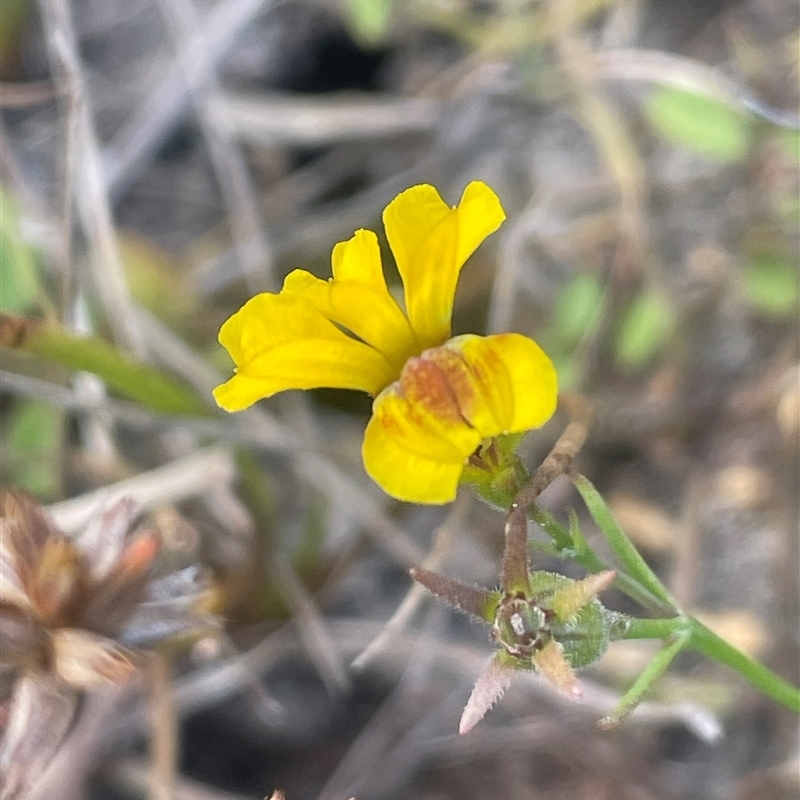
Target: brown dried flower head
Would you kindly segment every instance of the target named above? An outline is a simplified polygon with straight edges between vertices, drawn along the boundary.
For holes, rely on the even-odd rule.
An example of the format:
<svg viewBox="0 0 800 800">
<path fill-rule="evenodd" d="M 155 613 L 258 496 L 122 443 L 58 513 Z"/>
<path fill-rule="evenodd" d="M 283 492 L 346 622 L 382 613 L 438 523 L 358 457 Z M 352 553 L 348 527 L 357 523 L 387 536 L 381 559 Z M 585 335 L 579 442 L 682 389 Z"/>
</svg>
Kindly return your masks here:
<svg viewBox="0 0 800 800">
<path fill-rule="evenodd" d="M 0 493 L 0 715 L 3 737 L 0 749 L 0 796 L 11 798 L 36 770 L 46 764 L 66 732 L 73 715 L 78 690 L 123 683 L 135 673 L 138 648 L 177 638 L 194 637 L 210 631 L 217 621 L 209 613 L 212 592 L 196 567 L 157 576 L 156 562 L 161 540 L 155 529 L 131 529 L 137 511 L 131 498 L 120 499 L 94 518 L 79 536 L 71 537 L 58 530 L 35 499 L 22 491 Z"/>
</svg>

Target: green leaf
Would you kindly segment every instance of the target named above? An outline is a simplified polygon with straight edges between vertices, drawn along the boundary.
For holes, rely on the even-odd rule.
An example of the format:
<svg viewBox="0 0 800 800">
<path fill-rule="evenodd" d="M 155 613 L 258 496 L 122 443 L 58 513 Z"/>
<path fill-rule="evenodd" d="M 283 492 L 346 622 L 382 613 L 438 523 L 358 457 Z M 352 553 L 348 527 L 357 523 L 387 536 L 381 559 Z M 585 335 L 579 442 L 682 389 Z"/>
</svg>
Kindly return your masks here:
<svg viewBox="0 0 800 800">
<path fill-rule="evenodd" d="M 777 317 L 794 316 L 797 312 L 800 295 L 800 282 L 797 265 L 782 257 L 765 255 L 755 258 L 746 265 L 743 272 L 743 288 L 748 300 L 754 309 L 768 316 Z"/>
<path fill-rule="evenodd" d="M 800 131 L 793 130 L 781 129 L 778 135 L 778 140 L 781 148 L 792 161 L 796 164 L 800 164 Z"/>
<path fill-rule="evenodd" d="M 354 38 L 362 44 L 368 47 L 376 46 L 384 41 L 388 32 L 393 9 L 393 0 L 345 0 L 344 6 L 346 19 Z"/>
<path fill-rule="evenodd" d="M 59 460 L 61 445 L 61 411 L 42 401 L 29 399 L 14 410 L 5 424 L 2 453 L 4 467 L 8 470 L 10 481 L 27 489 L 43 501 L 56 498 L 59 486 Z"/>
<path fill-rule="evenodd" d="M 613 711 L 599 722 L 600 727 L 607 730 L 616 726 L 635 709 L 655 683 L 662 677 L 675 657 L 687 647 L 689 635 L 684 633 L 676 636 L 673 640 L 664 645 L 640 674 L 632 686 L 619 702 Z"/>
<path fill-rule="evenodd" d="M 618 328 L 616 340 L 616 359 L 619 365 L 625 368 L 634 369 L 646 366 L 663 347 L 671 332 L 673 321 L 670 307 L 660 294 L 646 291 L 636 297 L 625 312 Z"/>
<path fill-rule="evenodd" d="M 207 416 L 211 413 L 208 405 L 191 389 L 157 368 L 136 360 L 99 338 L 77 336 L 60 327 L 40 324 L 35 321 L 3 314 L 0 318 L 0 330 L 3 334 L 0 343 L 56 363 L 70 370 L 87 371 L 99 376 L 109 387 L 125 397 L 155 411 L 164 413 Z"/>
<path fill-rule="evenodd" d="M 737 162 L 743 160 L 748 153 L 752 131 L 752 122 L 747 115 L 717 101 L 704 96 L 669 87 L 661 87 L 652 93 L 645 107 L 646 115 L 655 129 L 671 141 L 711 160 L 722 162 Z"/>
<path fill-rule="evenodd" d="M 17 222 L 17 212 L 13 202 L 6 192 L 0 191 L 0 311 L 22 313 L 30 310 L 35 304 L 39 291 L 38 271 L 39 267 L 35 250 L 20 240 Z"/>
<path fill-rule="evenodd" d="M 561 288 L 555 302 L 551 332 L 561 343 L 572 345 L 579 341 L 594 325 L 603 307 L 604 286 L 598 277 L 590 273 L 582 272 L 572 276 Z"/>
</svg>

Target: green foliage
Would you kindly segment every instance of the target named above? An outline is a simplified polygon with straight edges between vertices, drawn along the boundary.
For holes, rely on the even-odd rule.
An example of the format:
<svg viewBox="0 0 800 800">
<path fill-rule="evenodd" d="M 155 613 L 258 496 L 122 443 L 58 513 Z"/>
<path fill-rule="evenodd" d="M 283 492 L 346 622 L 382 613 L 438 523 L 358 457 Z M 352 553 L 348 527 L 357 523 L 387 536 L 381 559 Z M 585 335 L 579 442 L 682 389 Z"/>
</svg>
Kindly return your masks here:
<svg viewBox="0 0 800 800">
<path fill-rule="evenodd" d="M 781 129 L 778 134 L 778 140 L 782 149 L 795 164 L 800 164 L 800 131 L 793 130 Z"/>
<path fill-rule="evenodd" d="M 711 160 L 726 163 L 742 161 L 748 153 L 752 132 L 752 122 L 747 115 L 708 97 L 669 87 L 661 87 L 652 93 L 645 107 L 646 114 L 653 127 L 669 140 Z"/>
<path fill-rule="evenodd" d="M 58 496 L 61 443 L 61 412 L 47 403 L 37 400 L 29 400 L 22 403 L 10 413 L 10 418 L 4 421 L 4 434 L 2 440 L 2 454 L 4 471 L 8 471 L 5 480 L 28 490 L 42 500 L 50 500 Z"/>
<path fill-rule="evenodd" d="M 393 0 L 344 0 L 345 19 L 354 38 L 364 46 L 371 47 L 379 45 L 385 40 L 388 33 L 394 5 Z"/>
<path fill-rule="evenodd" d="M 743 287 L 746 297 L 753 308 L 766 316 L 778 318 L 793 316 L 797 313 L 800 296 L 800 283 L 797 264 L 779 256 L 764 255 L 755 258 L 745 265 L 743 272 Z"/>
<path fill-rule="evenodd" d="M 561 288 L 555 302 L 551 332 L 564 345 L 574 345 L 596 324 L 603 307 L 604 286 L 596 275 L 586 272 L 579 272 L 572 276 Z"/>
<path fill-rule="evenodd" d="M 625 618 L 605 609 L 597 598 L 594 598 L 569 620 L 563 621 L 553 620 L 550 625 L 553 637 L 562 645 L 566 657 L 572 667 L 576 669 L 583 668 L 597 661 L 606 650 L 612 638 L 620 638 L 626 629 Z M 556 573 L 537 571 L 530 574 L 531 594 L 542 608 L 552 608 L 554 596 L 560 591 L 567 590 L 577 582 Z"/>
<path fill-rule="evenodd" d="M 9 328 L 20 326 L 18 338 L 9 342 L 9 346 L 55 363 L 70 370 L 91 372 L 101 378 L 107 386 L 123 396 L 157 412 L 163 413 L 208 416 L 210 409 L 195 392 L 161 370 L 136 360 L 99 338 L 78 336 L 60 327 L 39 325 L 29 320 L 12 319 L 9 314 L 4 320 Z"/>
<path fill-rule="evenodd" d="M 8 194 L 0 190 L 0 311 L 23 313 L 32 309 L 39 293 L 39 264 L 35 250 L 21 241 L 18 233 L 17 212 L 14 204 Z"/>
<path fill-rule="evenodd" d="M 673 326 L 673 319 L 670 307 L 660 294 L 650 291 L 643 291 L 630 304 L 623 315 L 618 328 L 615 345 L 616 362 L 625 369 L 636 369 L 647 365 L 661 350 L 669 337 Z"/>
</svg>

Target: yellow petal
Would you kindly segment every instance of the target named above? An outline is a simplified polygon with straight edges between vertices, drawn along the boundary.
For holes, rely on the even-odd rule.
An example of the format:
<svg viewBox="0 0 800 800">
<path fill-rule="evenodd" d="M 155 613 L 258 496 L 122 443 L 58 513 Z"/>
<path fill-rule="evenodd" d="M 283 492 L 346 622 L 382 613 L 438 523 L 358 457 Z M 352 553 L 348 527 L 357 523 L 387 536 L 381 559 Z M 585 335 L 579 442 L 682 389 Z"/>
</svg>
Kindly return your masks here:
<svg viewBox="0 0 800 800">
<path fill-rule="evenodd" d="M 238 366 L 245 365 L 274 346 L 301 339 L 330 339 L 335 342 L 347 337 L 311 305 L 301 298 L 281 294 L 261 293 L 252 298 L 222 325 L 218 338 Z"/>
<path fill-rule="evenodd" d="M 373 405 L 373 416 L 370 423 L 379 426 L 386 436 L 407 453 L 435 461 L 462 464 L 468 456 L 476 450 L 482 439 L 481 435 L 458 416 L 458 408 L 453 404 L 446 408 L 435 401 L 427 403 L 415 395 L 410 399 L 402 394 L 400 387 L 396 382 L 378 396 Z"/>
<path fill-rule="evenodd" d="M 332 254 L 334 280 L 324 281 L 302 270 L 296 270 L 288 275 L 284 284 L 283 293 L 301 296 L 327 318 L 342 326 L 381 352 L 395 364 L 397 377 L 404 362 L 410 355 L 420 352 L 419 348 L 407 318 L 389 292 L 382 271 L 377 237 L 371 231 L 359 230 L 349 241 L 337 243 Z"/>
<path fill-rule="evenodd" d="M 553 363 L 536 342 L 520 334 L 508 333 L 484 337 L 469 335 L 458 337 L 447 343 L 446 347 L 460 351 L 471 368 L 481 391 L 482 411 L 479 404 L 473 410 L 462 405 L 462 413 L 478 428 L 484 437 L 527 430 L 542 426 L 554 413 L 557 403 L 557 376 Z M 493 420 L 496 428 L 490 429 Z"/>
<path fill-rule="evenodd" d="M 214 390 L 214 397 L 219 405 L 229 411 L 241 410 L 261 399 L 286 389 L 303 389 L 323 387 L 359 389 L 376 394 L 394 378 L 394 370 L 387 360 L 373 348 L 346 335 L 303 298 L 290 295 L 265 294 L 255 296 L 223 324 L 218 338 L 238 366 L 234 377 Z"/>
<path fill-rule="evenodd" d="M 450 322 L 455 292 L 461 267 L 482 241 L 499 227 L 505 217 L 497 195 L 482 182 L 476 181 L 467 185 L 458 208 L 449 208 L 433 186 L 427 185 L 415 186 L 402 193 L 389 204 L 383 216 L 387 237 L 404 284 L 406 308 L 411 325 L 422 349 L 440 345 L 450 336 Z"/>
<path fill-rule="evenodd" d="M 408 502 L 439 504 L 450 502 L 455 498 L 458 483 L 463 467 L 461 463 L 442 462 L 422 457 L 406 450 L 385 429 L 379 417 L 373 416 L 367 426 L 362 447 L 362 457 L 367 474 L 390 496 Z"/>
<path fill-rule="evenodd" d="M 343 336 L 343 341 L 335 342 L 325 339 L 308 339 L 276 346 L 244 366 L 238 367 L 235 376 L 212 391 L 216 402 L 227 411 L 237 411 L 248 407 L 257 401 L 289 389 L 338 388 L 360 390 L 376 395 L 391 379 L 393 370 L 385 358 L 369 346 Z"/>
</svg>

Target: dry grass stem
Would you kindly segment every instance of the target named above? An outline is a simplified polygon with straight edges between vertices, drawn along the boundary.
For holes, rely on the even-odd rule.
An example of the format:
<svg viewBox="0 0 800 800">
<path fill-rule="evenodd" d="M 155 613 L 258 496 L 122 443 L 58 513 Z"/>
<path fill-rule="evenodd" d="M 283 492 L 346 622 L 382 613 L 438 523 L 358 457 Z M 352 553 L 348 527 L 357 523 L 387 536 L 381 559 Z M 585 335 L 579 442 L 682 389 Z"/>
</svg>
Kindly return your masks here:
<svg viewBox="0 0 800 800">
<path fill-rule="evenodd" d="M 234 480 L 236 469 L 231 451 L 224 447 L 213 447 L 195 453 L 166 465 L 71 499 L 54 504 L 46 510 L 60 529 L 72 535 L 83 529 L 94 514 L 100 509 L 124 497 L 132 497 L 141 509 L 147 510 L 162 504 L 175 503 L 209 490 L 221 483 L 229 483 Z"/>
<path fill-rule="evenodd" d="M 110 323 L 121 344 L 140 357 L 145 353 L 144 342 L 136 321 L 122 265 L 110 203 L 102 167 L 100 149 L 94 129 L 85 79 L 81 68 L 77 41 L 67 0 L 40 0 L 39 5 L 46 31 L 48 51 L 63 96 L 68 98 L 74 117 L 74 128 L 70 140 L 75 143 L 74 168 L 75 183 L 71 188 L 89 247 L 93 281 Z"/>
<path fill-rule="evenodd" d="M 389 646 L 398 633 L 403 631 L 425 598 L 427 592 L 421 584 L 413 583 L 404 598 L 378 635 L 351 663 L 351 669 L 358 671 L 362 670 L 385 649 Z M 422 563 L 425 569 L 433 571 L 438 570 L 450 547 L 454 536 L 464 525 L 470 505 L 470 497 L 462 493 L 457 498 L 444 521 L 434 532 L 431 550 Z"/>
</svg>

